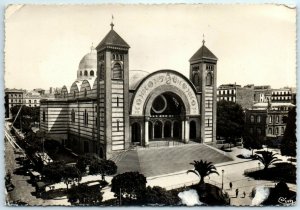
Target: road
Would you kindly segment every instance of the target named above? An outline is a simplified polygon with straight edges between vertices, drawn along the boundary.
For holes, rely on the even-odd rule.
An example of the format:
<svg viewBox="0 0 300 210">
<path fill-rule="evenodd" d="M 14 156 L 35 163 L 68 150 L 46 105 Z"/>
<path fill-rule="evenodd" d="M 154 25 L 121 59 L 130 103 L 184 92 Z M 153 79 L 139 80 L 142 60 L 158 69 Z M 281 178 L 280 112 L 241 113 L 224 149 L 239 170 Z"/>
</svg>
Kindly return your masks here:
<svg viewBox="0 0 300 210">
<path fill-rule="evenodd" d="M 36 197 L 31 194 L 35 192 L 35 188 L 27 182 L 30 178 L 29 176 L 19 175 L 13 173 L 14 170 L 20 167 L 22 167 L 16 162 L 16 158 L 20 155 L 15 153 L 16 150 L 20 151 L 15 143 L 13 138 L 10 134 L 6 126 L 5 137 L 5 163 L 6 167 L 5 168 L 7 174 L 8 170 L 11 174 L 11 178 L 12 182 L 15 187 L 13 191 L 7 193 L 6 197 L 7 205 L 13 205 L 17 201 L 25 202 L 32 206 L 37 205 L 41 206 L 58 205 L 69 205 L 69 203 L 64 200 L 44 200 Z"/>
</svg>

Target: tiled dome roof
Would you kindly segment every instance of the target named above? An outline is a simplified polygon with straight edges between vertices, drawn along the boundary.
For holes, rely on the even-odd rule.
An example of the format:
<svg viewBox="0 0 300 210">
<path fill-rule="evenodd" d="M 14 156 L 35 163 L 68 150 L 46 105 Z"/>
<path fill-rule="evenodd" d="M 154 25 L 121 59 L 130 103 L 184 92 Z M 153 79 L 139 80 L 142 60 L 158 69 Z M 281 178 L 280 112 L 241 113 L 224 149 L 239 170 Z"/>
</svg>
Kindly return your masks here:
<svg viewBox="0 0 300 210">
<path fill-rule="evenodd" d="M 81 60 L 79 64 L 79 70 L 93 69 L 97 69 L 97 54 L 95 49 L 92 49 L 90 53 L 86 54 Z"/>
<path fill-rule="evenodd" d="M 145 78 L 149 73 L 149 72 L 141 70 L 130 70 L 129 73 L 129 89 L 131 90 L 135 90 L 143 78 Z"/>
</svg>

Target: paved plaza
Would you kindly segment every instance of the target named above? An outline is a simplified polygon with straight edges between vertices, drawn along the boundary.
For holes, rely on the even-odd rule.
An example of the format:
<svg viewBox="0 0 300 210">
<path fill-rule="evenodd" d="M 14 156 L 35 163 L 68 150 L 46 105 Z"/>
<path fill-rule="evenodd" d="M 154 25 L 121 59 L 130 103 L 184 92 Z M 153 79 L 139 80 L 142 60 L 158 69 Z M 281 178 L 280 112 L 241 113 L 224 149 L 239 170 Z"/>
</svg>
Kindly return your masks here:
<svg viewBox="0 0 300 210">
<path fill-rule="evenodd" d="M 194 167 L 189 164 L 196 160 L 205 160 L 213 163 L 214 164 L 225 162 L 232 161 L 232 158 L 228 157 L 226 154 L 207 145 L 203 144 L 190 144 L 186 145 L 172 147 L 162 147 L 139 150 L 131 150 L 120 154 L 116 161 L 118 168 L 118 173 L 123 173 L 127 171 L 138 171 L 143 174 L 147 177 L 151 177 L 166 174 L 168 174 L 184 170 L 192 169 Z"/>
</svg>

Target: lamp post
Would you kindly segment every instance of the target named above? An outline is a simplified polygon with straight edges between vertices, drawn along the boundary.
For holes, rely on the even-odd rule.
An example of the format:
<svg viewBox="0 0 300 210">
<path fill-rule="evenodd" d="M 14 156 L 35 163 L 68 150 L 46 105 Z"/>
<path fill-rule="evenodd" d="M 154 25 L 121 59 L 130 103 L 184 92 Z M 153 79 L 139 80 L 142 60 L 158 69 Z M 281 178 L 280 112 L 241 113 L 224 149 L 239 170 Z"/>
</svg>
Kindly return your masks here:
<svg viewBox="0 0 300 210">
<path fill-rule="evenodd" d="M 222 170 L 222 191 L 223 189 L 223 183 L 224 185 L 223 180 L 224 174 L 224 170 Z"/>
</svg>

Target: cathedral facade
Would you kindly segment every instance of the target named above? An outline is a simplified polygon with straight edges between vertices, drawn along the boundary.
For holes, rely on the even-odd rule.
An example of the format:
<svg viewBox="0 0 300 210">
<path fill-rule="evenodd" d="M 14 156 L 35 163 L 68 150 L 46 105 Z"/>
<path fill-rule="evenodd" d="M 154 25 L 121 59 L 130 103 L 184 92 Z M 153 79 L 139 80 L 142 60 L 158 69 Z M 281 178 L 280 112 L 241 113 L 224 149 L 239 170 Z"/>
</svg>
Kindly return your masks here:
<svg viewBox="0 0 300 210">
<path fill-rule="evenodd" d="M 152 142 L 163 141 L 175 141 L 185 143 L 191 141 L 199 143 L 213 143 L 216 138 L 216 105 L 217 97 L 216 90 L 217 68 L 217 57 L 203 44 L 190 59 L 190 73 L 188 78 L 176 71 L 168 69 L 159 70 L 150 74 L 144 71 L 129 71 L 129 51 L 130 47 L 115 31 L 112 24 L 111 29 L 97 47 L 83 57 L 79 64 L 76 81 L 70 87 L 64 86 L 61 91 L 59 98 L 43 100 L 40 103 L 40 129 L 46 132 L 46 138 L 56 140 L 77 153 L 95 153 L 104 158 L 111 158 L 114 153 L 130 149 L 131 145 L 138 145 L 147 148 Z"/>
</svg>

